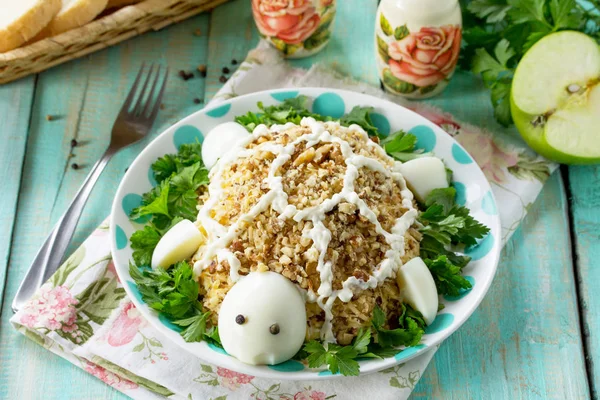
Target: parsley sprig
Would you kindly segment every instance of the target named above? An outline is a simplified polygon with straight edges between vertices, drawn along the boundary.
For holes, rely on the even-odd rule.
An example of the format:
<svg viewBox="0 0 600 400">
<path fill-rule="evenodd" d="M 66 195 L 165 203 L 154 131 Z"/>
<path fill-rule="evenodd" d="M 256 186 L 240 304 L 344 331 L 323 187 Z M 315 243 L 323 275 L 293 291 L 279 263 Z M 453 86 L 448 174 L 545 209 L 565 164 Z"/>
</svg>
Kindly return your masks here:
<svg viewBox="0 0 600 400">
<path fill-rule="evenodd" d="M 302 349 L 301 357 L 306 357 L 310 368 L 315 368 L 326 366 L 331 373 L 335 374 L 339 373 L 345 376 L 357 376 L 359 372 L 358 360 L 368 358 L 380 358 L 393 356 L 399 352 L 398 347 L 403 346 L 410 347 L 419 343 L 424 332 L 425 322 L 421 314 L 406 304 L 401 304 L 401 314 L 397 322 L 399 327 L 395 329 L 386 329 L 387 318 L 381 308 L 375 306 L 370 328 L 361 328 L 350 345 L 343 346 L 332 343 L 324 343 L 314 340 L 307 342 Z"/>
<path fill-rule="evenodd" d="M 469 256 L 462 255 L 451 250 L 452 246 L 472 246 L 477 244 L 477 240 L 483 238 L 489 232 L 488 228 L 470 216 L 468 208 L 457 205 L 455 201 L 456 191 L 453 187 L 442 189 L 436 189 L 431 192 L 426 200 L 427 209 L 419 215 L 419 220 L 423 226 L 420 231 L 424 235 L 420 245 L 420 255 L 432 274 L 439 294 L 455 296 L 459 294 L 461 290 L 470 288 L 472 284 L 462 276 L 462 270 L 470 260 Z"/>
<path fill-rule="evenodd" d="M 143 300 L 148 306 L 161 313 L 173 323 L 183 328 L 181 332 L 182 337 L 188 342 L 195 342 L 203 340 L 209 340 L 220 344 L 217 328 L 207 329 L 206 322 L 211 313 L 203 312 L 201 303 L 198 299 L 199 291 L 198 283 L 193 277 L 192 268 L 185 260 L 176 264 L 167 270 L 160 267 L 154 269 L 146 268 L 139 268 L 130 263 L 129 274 L 135 282 Z"/>
<path fill-rule="evenodd" d="M 132 234 L 130 239 L 133 252 L 132 256 L 134 263 L 130 265 L 130 274 L 137 286 L 145 303 L 162 314 L 174 324 L 182 328 L 181 335 L 188 342 L 207 340 L 220 344 L 217 327 L 208 329 L 206 323 L 211 313 L 204 312 L 198 299 L 199 293 L 198 283 L 193 277 L 191 265 L 184 261 L 180 262 L 168 269 L 159 268 L 149 269 L 153 252 L 163 234 L 171 227 L 183 219 L 195 220 L 197 212 L 196 207 L 199 189 L 208 184 L 208 172 L 202 161 L 200 143 L 181 145 L 177 154 L 168 154 L 155 161 L 151 168 L 158 184 L 143 196 L 142 204 L 131 212 L 130 218 L 135 219 L 146 217 L 150 219 L 147 225 Z"/>
<path fill-rule="evenodd" d="M 181 145 L 177 154 L 168 154 L 160 158 L 152 164 L 153 173 L 158 184 L 150 191 L 143 195 L 142 204 L 131 212 L 130 218 L 135 219 L 146 217 L 150 217 L 150 223 L 142 229 L 135 232 L 130 238 L 134 261 L 137 266 L 149 266 L 154 249 L 163 234 L 171 227 L 183 219 L 196 220 L 197 210 L 198 189 L 209 184 L 208 171 L 203 164 L 201 156 L 201 147 L 199 143 Z"/>
</svg>

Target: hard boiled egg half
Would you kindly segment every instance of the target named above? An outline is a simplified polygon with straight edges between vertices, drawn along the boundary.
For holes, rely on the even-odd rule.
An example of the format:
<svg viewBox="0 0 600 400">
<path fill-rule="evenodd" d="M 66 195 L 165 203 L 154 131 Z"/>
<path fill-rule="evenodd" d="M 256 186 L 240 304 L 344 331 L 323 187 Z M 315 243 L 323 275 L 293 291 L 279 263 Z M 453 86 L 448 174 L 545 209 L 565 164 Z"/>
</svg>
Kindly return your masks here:
<svg viewBox="0 0 600 400">
<path fill-rule="evenodd" d="M 427 325 L 431 324 L 437 315 L 439 302 L 437 289 L 432 275 L 429 269 L 420 257 L 415 257 L 400 267 L 396 275 L 397 281 L 401 294 L 407 303 L 422 314 Z"/>
<path fill-rule="evenodd" d="M 161 267 L 167 268 L 176 263 L 184 260 L 192 256 L 203 242 L 204 238 L 194 223 L 188 220 L 182 220 L 167 231 L 167 232 L 159 241 L 153 253 L 151 263 L 153 268 Z"/>
<path fill-rule="evenodd" d="M 241 125 L 235 122 L 227 122 L 215 126 L 205 137 L 202 144 L 202 156 L 205 166 L 210 170 L 225 153 L 232 148 L 233 144 L 249 135 L 249 132 Z"/>
<path fill-rule="evenodd" d="M 292 358 L 301 348 L 305 338 L 307 326 L 307 319 L 304 299 L 294 284 L 279 273 L 270 272 L 253 272 L 242 278 L 227 293 L 221 305 L 218 321 L 219 334 L 224 350 L 244 363 L 256 365 L 263 364 L 277 364 Z"/>
<path fill-rule="evenodd" d="M 409 188 L 413 193 L 418 201 L 423 203 L 432 190 L 440 188 L 445 188 L 449 187 L 445 166 L 442 160 L 436 157 L 427 156 L 417 158 L 406 162 L 400 165 L 399 169 L 406 181 Z"/>
</svg>

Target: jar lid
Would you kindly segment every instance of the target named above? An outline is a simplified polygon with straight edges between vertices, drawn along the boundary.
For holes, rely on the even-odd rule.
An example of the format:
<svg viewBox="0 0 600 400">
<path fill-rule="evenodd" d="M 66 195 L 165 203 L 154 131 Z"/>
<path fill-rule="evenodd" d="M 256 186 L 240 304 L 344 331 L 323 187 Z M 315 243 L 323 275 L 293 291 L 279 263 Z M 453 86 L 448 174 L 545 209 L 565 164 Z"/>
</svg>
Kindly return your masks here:
<svg viewBox="0 0 600 400">
<path fill-rule="evenodd" d="M 395 5 L 405 13 L 410 16 L 417 18 L 425 17 L 433 15 L 441 15 L 450 12 L 454 8 L 459 6 L 458 0 L 394 0 Z"/>
</svg>

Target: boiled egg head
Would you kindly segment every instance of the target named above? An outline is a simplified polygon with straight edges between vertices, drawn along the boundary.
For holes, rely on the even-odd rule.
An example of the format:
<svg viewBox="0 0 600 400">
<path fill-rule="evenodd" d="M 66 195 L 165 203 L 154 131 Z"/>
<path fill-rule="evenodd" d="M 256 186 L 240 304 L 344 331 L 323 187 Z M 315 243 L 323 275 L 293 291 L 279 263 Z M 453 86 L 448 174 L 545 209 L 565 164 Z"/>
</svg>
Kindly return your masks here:
<svg viewBox="0 0 600 400">
<path fill-rule="evenodd" d="M 227 122 L 218 125 L 211 129 L 204 139 L 202 146 L 202 158 L 205 165 L 210 170 L 224 154 L 231 149 L 236 142 L 244 138 L 248 137 L 249 133 L 243 126 L 235 122 Z"/>
<path fill-rule="evenodd" d="M 272 365 L 283 362 L 293 357 L 302 347 L 306 335 L 307 321 L 305 303 L 302 295 L 293 283 L 278 273 L 272 272 L 252 272 L 238 281 L 227 293 L 221 305 L 218 321 L 219 334 L 224 350 L 244 363 L 255 365 L 266 364 Z"/>
</svg>

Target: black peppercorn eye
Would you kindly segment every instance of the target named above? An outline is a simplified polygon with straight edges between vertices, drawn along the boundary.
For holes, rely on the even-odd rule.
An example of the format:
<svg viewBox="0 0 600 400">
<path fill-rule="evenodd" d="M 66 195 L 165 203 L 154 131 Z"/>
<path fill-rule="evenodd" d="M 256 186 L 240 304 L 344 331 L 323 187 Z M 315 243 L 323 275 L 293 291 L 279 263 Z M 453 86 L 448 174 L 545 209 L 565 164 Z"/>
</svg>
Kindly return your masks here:
<svg viewBox="0 0 600 400">
<path fill-rule="evenodd" d="M 241 325 L 245 323 L 246 322 L 246 318 L 242 315 L 240 314 L 236 316 L 235 321 L 237 324 Z"/>
<path fill-rule="evenodd" d="M 280 333 L 280 328 L 278 324 L 274 324 L 270 326 L 269 330 L 271 334 L 276 335 L 279 333 Z"/>
</svg>

